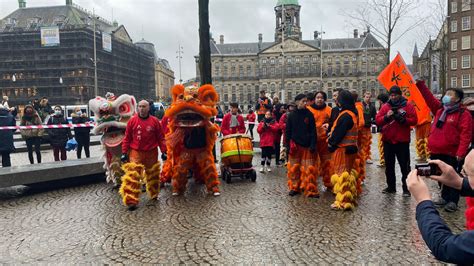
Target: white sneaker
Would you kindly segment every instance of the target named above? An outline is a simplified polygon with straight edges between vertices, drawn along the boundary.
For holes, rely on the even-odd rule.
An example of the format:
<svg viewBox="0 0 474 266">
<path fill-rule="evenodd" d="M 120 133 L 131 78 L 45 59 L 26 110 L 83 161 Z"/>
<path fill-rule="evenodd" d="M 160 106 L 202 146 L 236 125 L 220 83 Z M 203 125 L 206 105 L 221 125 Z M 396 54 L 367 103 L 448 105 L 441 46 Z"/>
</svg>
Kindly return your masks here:
<svg viewBox="0 0 474 266">
<path fill-rule="evenodd" d="M 266 169 L 268 171 L 266 172 L 271 172 L 272 171 L 270 167 L 268 165 Z"/>
<path fill-rule="evenodd" d="M 259 170 L 260 173 L 263 173 L 264 171 L 264 167 L 261 167 Z"/>
<path fill-rule="evenodd" d="M 369 159 L 365 162 L 368 164 L 373 164 L 373 161 Z"/>
<path fill-rule="evenodd" d="M 214 191 L 213 196 L 220 196 L 220 192 L 215 192 Z"/>
<path fill-rule="evenodd" d="M 173 196 L 177 196 L 180 195 L 176 192 L 173 192 L 172 195 Z"/>
</svg>

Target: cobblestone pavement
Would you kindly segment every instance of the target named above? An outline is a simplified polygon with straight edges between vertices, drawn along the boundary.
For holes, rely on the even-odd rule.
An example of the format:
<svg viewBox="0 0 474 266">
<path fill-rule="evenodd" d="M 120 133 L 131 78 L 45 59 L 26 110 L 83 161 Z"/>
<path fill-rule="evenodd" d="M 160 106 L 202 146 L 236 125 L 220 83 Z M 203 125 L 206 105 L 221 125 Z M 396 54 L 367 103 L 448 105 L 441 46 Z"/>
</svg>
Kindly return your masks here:
<svg viewBox="0 0 474 266">
<path fill-rule="evenodd" d="M 380 192 L 385 186 L 384 170 L 374 165 L 368 165 L 368 177 L 357 209 L 348 212 L 334 211 L 329 208 L 334 196 L 324 191 L 319 199 L 307 199 L 301 196 L 288 197 L 284 168 L 277 168 L 270 174 L 259 174 L 256 183 L 237 180 L 231 184 L 222 184 L 222 195 L 218 197 L 207 196 L 204 186 L 191 182 L 185 195 L 172 198 L 169 186 L 163 189 L 157 201 L 143 200 L 136 212 L 129 212 L 121 205 L 117 190 L 104 183 L 98 183 L 66 188 L 56 188 L 34 194 L 28 193 L 13 197 L 13 191 L 21 191 L 22 187 L 0 190 L 0 228 L 0 264 L 47 263 L 61 264 L 84 263 L 114 264 L 119 263 L 162 263 L 261 264 L 368 263 L 399 264 L 425 264 L 437 262 L 430 254 L 419 233 L 414 216 L 414 200 L 401 197 L 401 188 L 397 195 L 385 195 Z M 461 201 L 462 210 L 452 214 L 441 212 L 456 233 L 464 228 L 464 200 Z"/>
</svg>

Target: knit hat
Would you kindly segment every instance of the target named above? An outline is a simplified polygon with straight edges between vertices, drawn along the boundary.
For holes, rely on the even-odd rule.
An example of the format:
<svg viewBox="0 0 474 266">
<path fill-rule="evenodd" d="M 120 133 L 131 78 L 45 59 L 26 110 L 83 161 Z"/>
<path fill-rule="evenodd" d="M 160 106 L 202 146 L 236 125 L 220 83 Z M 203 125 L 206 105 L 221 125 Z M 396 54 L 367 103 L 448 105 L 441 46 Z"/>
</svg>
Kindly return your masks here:
<svg viewBox="0 0 474 266">
<path fill-rule="evenodd" d="M 395 94 L 402 95 L 402 92 L 399 86 L 397 86 L 395 85 L 391 87 L 389 91 L 390 94 Z"/>
</svg>

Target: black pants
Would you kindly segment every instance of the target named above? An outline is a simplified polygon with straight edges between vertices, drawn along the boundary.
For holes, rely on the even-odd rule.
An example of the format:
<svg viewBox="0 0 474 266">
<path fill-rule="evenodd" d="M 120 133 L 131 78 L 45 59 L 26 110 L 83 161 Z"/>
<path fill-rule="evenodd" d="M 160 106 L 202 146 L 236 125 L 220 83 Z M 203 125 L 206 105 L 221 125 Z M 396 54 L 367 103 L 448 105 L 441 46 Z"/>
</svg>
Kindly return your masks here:
<svg viewBox="0 0 474 266">
<path fill-rule="evenodd" d="M 41 163 L 41 152 L 40 150 L 41 140 L 42 142 L 41 137 L 33 137 L 26 139 L 26 143 L 28 152 L 28 156 L 30 163 L 30 164 L 34 164 L 33 150 L 33 146 L 36 154 L 38 164 L 39 163 Z"/>
<path fill-rule="evenodd" d="M 280 140 L 279 138 L 278 140 L 276 140 L 274 144 L 275 150 L 275 157 L 276 165 L 279 165 L 280 163 L 280 153 L 281 149 Z"/>
<path fill-rule="evenodd" d="M 90 148 L 90 136 L 89 134 L 85 135 L 81 135 L 77 134 L 76 135 L 75 137 L 78 144 L 77 149 L 77 158 L 80 159 L 81 159 L 81 155 L 83 147 L 85 152 L 86 158 L 90 158 L 90 151 L 89 146 Z"/>
<path fill-rule="evenodd" d="M 395 158 L 398 160 L 402 174 L 402 178 L 403 190 L 407 192 L 407 187 L 406 180 L 410 170 L 410 162 L 409 143 L 402 143 L 392 144 L 388 142 L 384 142 L 384 156 L 386 167 L 385 172 L 388 189 L 392 190 L 396 190 Z"/>
<path fill-rule="evenodd" d="M 261 165 L 264 166 L 265 164 L 266 163 L 269 167 L 271 163 L 271 160 L 273 152 L 273 147 L 263 147 L 261 148 L 262 150 Z"/>
<path fill-rule="evenodd" d="M 459 191 L 453 188 L 449 187 L 445 185 L 442 185 L 441 193 L 441 197 L 446 201 L 449 202 L 453 202 L 457 204 L 458 204 L 460 198 L 460 194 Z M 459 164 L 460 164 L 456 159 L 456 158 L 451 156 L 438 154 L 431 154 L 430 157 L 433 160 L 437 159 L 442 161 L 448 164 L 454 168 L 458 173 L 459 171 Z"/>
<path fill-rule="evenodd" d="M 2 167 L 10 167 L 11 165 L 10 151 L 6 152 L 2 152 L 0 153 L 2 158 Z"/>
<path fill-rule="evenodd" d="M 249 124 L 248 129 L 248 130 L 250 134 L 252 139 L 254 138 L 253 132 L 254 128 L 255 125 L 253 124 Z"/>
</svg>

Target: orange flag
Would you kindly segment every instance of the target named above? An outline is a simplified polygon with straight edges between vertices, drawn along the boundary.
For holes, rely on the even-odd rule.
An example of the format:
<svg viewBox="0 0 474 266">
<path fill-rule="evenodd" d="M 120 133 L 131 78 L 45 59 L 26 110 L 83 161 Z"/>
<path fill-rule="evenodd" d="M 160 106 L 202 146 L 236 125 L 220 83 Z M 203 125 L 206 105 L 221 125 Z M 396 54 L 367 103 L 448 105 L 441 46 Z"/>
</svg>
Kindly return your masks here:
<svg viewBox="0 0 474 266">
<path fill-rule="evenodd" d="M 430 110 L 420 92 L 416 86 L 414 79 L 401 55 L 399 53 L 390 64 L 382 71 L 378 77 L 379 82 L 388 90 L 395 85 L 399 86 L 402 92 L 404 97 L 414 106 L 417 114 L 418 120 L 418 125 L 421 125 L 425 123 L 430 122 L 431 118 L 430 114 Z"/>
</svg>

